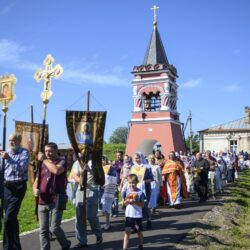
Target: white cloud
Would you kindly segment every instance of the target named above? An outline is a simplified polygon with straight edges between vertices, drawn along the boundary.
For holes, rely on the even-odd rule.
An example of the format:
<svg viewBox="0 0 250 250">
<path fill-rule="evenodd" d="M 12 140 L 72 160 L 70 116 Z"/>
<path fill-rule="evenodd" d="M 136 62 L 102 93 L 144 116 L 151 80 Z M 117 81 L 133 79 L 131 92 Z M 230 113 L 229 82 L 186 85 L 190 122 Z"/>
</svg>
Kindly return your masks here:
<svg viewBox="0 0 250 250">
<path fill-rule="evenodd" d="M 223 91 L 228 92 L 236 92 L 240 91 L 240 88 L 238 84 L 236 83 L 234 84 L 228 85 L 223 88 Z"/>
<path fill-rule="evenodd" d="M 62 76 L 62 80 L 72 83 L 79 84 L 90 84 L 92 83 L 100 85 L 127 86 L 125 85 L 130 86 L 129 81 L 111 73 L 104 73 L 88 72 L 84 70 L 70 69 L 65 68 Z"/>
<path fill-rule="evenodd" d="M 201 82 L 201 79 L 194 79 L 190 80 L 184 83 L 180 84 L 180 88 L 190 89 L 193 88 L 197 87 Z"/>
<path fill-rule="evenodd" d="M 105 67 L 105 72 L 101 71 L 103 66 L 98 63 L 98 59 L 94 55 L 94 59 L 90 60 L 83 58 L 79 61 L 73 61 L 69 63 L 64 64 L 63 62 L 61 63 L 64 69 L 64 72 L 61 79 L 70 83 L 79 84 L 95 84 L 102 85 L 125 86 L 130 86 L 130 81 L 120 76 L 124 68 L 116 65 L 115 67 L 110 66 L 109 68 Z M 10 67 L 16 69 L 20 69 L 27 70 L 35 72 L 39 68 L 43 66 L 23 59 L 27 51 L 26 47 L 25 47 L 20 44 L 10 40 L 2 39 L 0 42 L 0 65 L 3 67 Z"/>
<path fill-rule="evenodd" d="M 25 48 L 18 44 L 14 42 L 8 40 L 2 39 L 4 40 L 0 40 L 0 62 L 16 62 L 20 60 L 21 53 L 22 54 L 25 50 Z"/>
<path fill-rule="evenodd" d="M 23 60 L 23 56 L 27 49 L 23 46 L 22 45 L 10 40 L 3 39 L 1 40 L 0 41 L 0 65 L 4 67 L 10 67 L 18 69 L 32 70 L 33 71 L 39 67 L 34 63 Z"/>
</svg>

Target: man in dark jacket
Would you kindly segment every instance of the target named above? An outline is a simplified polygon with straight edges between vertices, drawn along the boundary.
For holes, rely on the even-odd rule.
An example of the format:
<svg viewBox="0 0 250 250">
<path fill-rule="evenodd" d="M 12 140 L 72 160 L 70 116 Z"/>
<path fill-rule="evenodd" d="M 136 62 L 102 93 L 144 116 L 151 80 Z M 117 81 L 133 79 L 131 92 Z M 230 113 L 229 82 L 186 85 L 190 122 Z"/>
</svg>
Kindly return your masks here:
<svg viewBox="0 0 250 250">
<path fill-rule="evenodd" d="M 204 202 L 207 200 L 208 188 L 208 173 L 210 166 L 209 167 L 209 162 L 205 159 L 203 158 L 201 153 L 197 153 L 196 155 L 196 159 L 193 163 L 192 170 L 193 170 L 194 178 L 194 187 L 199 196 L 200 200 L 200 202 Z"/>
</svg>

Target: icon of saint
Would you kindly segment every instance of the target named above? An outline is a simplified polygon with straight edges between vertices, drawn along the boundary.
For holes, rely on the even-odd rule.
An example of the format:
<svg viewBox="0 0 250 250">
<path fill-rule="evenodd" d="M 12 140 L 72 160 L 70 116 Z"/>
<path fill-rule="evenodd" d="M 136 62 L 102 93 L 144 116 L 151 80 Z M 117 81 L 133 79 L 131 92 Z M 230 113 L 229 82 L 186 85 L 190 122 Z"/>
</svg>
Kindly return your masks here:
<svg viewBox="0 0 250 250">
<path fill-rule="evenodd" d="M 9 98 L 10 97 L 10 93 L 9 86 L 10 85 L 6 84 L 2 86 L 1 97 L 2 98 Z"/>
<path fill-rule="evenodd" d="M 86 122 L 85 122 L 81 124 L 81 131 L 77 133 L 76 134 L 76 138 L 78 143 L 81 144 L 89 145 L 93 144 L 92 136 L 90 132 L 90 124 Z"/>
</svg>

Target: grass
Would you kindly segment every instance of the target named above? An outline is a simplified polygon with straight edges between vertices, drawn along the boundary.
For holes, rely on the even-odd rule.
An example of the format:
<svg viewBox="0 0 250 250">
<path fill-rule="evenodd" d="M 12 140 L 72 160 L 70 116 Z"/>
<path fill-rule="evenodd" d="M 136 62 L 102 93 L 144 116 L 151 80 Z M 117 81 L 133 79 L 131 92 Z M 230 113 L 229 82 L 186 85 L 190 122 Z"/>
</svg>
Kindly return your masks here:
<svg viewBox="0 0 250 250">
<path fill-rule="evenodd" d="M 226 200 L 222 208 L 222 216 L 224 221 L 224 225 L 219 225 L 218 220 L 214 223 L 220 226 L 220 230 L 214 232 L 210 232 L 209 235 L 213 235 L 216 237 L 217 241 L 210 242 L 209 246 L 205 249 L 211 250 L 226 249 L 250 249 L 250 192 L 250 171 L 248 170 L 240 172 L 239 178 L 236 182 L 230 189 L 230 196 L 228 200 Z M 227 229 L 222 229 L 226 224 L 230 227 Z"/>
<path fill-rule="evenodd" d="M 250 173 L 249 169 L 244 171 L 240 172 L 239 179 L 236 180 L 235 184 L 229 188 L 230 192 L 230 196 L 225 201 L 221 213 L 220 217 L 224 223 L 219 222 L 220 218 L 218 218 L 214 223 L 221 228 L 220 229 L 209 233 L 209 235 L 214 235 L 217 240 L 210 243 L 206 249 L 212 250 L 225 249 L 250 249 L 250 223 L 249 225 L 250 217 L 250 197 L 249 193 L 250 187 Z M 226 224 L 229 228 L 222 230 L 223 226 L 225 227 Z"/>
<path fill-rule="evenodd" d="M 116 160 L 116 152 L 119 150 L 123 151 L 124 152 L 125 152 L 126 146 L 125 144 L 104 144 L 103 147 L 103 154 L 108 157 L 109 160 Z"/>
<path fill-rule="evenodd" d="M 237 182 L 236 186 L 232 189 L 233 201 L 239 205 L 240 205 L 241 209 L 241 211 L 237 220 L 236 219 L 237 225 L 233 225 L 231 237 L 232 235 L 232 247 L 235 249 L 250 249 L 250 222 L 249 224 L 250 218 L 250 171 L 245 171 L 240 173 L 240 178 Z"/>
<path fill-rule="evenodd" d="M 39 228 L 39 225 L 36 219 L 34 211 L 35 211 L 35 207 L 34 198 L 30 184 L 28 182 L 27 189 L 27 190 L 20 209 L 18 216 L 20 232 L 21 233 L 25 232 Z M 71 218 L 75 216 L 75 209 L 72 204 L 69 201 L 67 204 L 67 208 L 64 212 L 63 215 L 63 219 L 67 219 Z M 0 235 L 0 240 L 4 239 L 3 238 L 3 229 Z"/>
<path fill-rule="evenodd" d="M 237 250 L 242 249 L 246 250 L 250 249 L 250 173 L 249 169 L 244 171 L 240 172 L 239 179 L 237 179 L 235 183 L 229 184 L 223 196 L 219 198 L 223 199 L 207 213 L 200 222 L 200 225 L 192 229 L 184 241 L 177 246 L 177 249 L 188 250 L 192 249 L 207 250 L 220 250 L 224 249 L 231 250 Z"/>
</svg>

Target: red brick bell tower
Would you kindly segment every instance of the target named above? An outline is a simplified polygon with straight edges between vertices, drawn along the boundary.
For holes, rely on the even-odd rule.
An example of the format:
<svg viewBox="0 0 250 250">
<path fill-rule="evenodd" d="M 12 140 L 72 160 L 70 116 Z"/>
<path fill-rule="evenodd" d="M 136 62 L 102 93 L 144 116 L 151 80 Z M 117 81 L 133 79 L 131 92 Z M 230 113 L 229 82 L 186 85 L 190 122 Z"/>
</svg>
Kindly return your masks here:
<svg viewBox="0 0 250 250">
<path fill-rule="evenodd" d="M 185 151 L 185 146 L 181 126 L 179 119 L 179 114 L 177 110 L 177 89 L 176 78 L 178 77 L 176 68 L 172 65 L 169 64 L 157 27 L 156 16 L 155 17 L 153 30 L 142 66 L 135 66 L 133 70 L 134 78 L 132 82 L 133 90 L 134 108 L 132 112 L 132 117 L 130 121 L 130 125 L 127 144 L 126 147 L 126 154 L 131 155 L 138 151 L 142 152 L 145 156 L 151 153 L 155 144 L 160 144 L 162 152 L 166 157 L 170 151 Z"/>
</svg>

